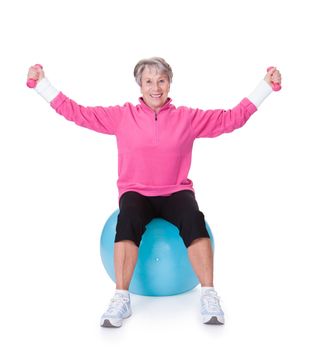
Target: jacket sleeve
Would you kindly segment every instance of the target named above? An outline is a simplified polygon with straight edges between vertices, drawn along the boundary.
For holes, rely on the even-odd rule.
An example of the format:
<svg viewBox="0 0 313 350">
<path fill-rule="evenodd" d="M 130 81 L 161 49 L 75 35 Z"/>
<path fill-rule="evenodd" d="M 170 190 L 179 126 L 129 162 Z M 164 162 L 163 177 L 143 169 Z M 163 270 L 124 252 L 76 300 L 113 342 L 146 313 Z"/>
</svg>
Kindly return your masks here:
<svg viewBox="0 0 313 350">
<path fill-rule="evenodd" d="M 244 98 L 238 105 L 231 109 L 227 110 L 218 109 L 214 110 L 210 110 L 192 109 L 192 116 L 191 125 L 195 138 L 208 137 L 216 137 L 224 133 L 228 133 L 243 126 L 254 112 L 258 109 L 256 107 L 248 98 Z"/>
<path fill-rule="evenodd" d="M 51 107 L 55 109 L 57 113 L 65 117 L 67 120 L 75 122 L 78 125 L 101 133 L 113 135 L 116 133 L 117 127 L 122 116 L 122 111 L 123 107 L 119 106 L 107 107 L 85 107 L 79 104 L 67 97 L 61 92 L 50 102 Z"/>
</svg>

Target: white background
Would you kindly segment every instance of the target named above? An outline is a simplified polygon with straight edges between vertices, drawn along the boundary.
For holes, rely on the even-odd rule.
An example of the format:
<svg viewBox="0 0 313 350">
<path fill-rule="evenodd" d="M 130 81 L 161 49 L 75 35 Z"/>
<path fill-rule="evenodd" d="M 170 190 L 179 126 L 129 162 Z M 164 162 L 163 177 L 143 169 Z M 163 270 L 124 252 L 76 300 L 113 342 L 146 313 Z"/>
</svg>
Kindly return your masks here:
<svg viewBox="0 0 313 350">
<path fill-rule="evenodd" d="M 0 240 L 0 349 L 102 349 L 106 348 L 163 349 L 186 347 L 221 349 L 281 349 L 287 346 L 303 349 L 312 349 L 312 202 L 312 60 L 312 12 L 309 8 L 310 1 L 240 0 L 234 1 L 104 0 L 74 1 L 10 0 L 0 4 L 1 66 L 1 113 L 0 136 L 1 167 L 0 198 L 1 203 Z M 105 220 L 117 207 L 117 156 L 115 138 L 75 126 L 55 113 L 43 99 L 25 85 L 28 66 L 41 62 L 50 81 L 67 95 L 83 105 L 111 105 L 137 101 L 139 90 L 132 76 L 133 67 L 139 59 L 156 55 L 163 57 L 171 64 L 175 75 L 170 95 L 176 104 L 204 108 L 231 108 L 251 92 L 264 75 L 268 65 L 278 66 L 283 76 L 283 90 L 271 95 L 243 128 L 215 139 L 196 140 L 190 177 L 194 181 L 198 203 L 213 231 L 215 239 L 215 285 L 221 297 L 227 321 L 223 328 L 201 325 L 198 309 L 199 288 L 183 295 L 165 298 L 132 297 L 134 315 L 119 329 L 101 329 L 98 321 L 112 294 L 114 286 L 102 267 L 99 251 L 100 234 Z"/>
</svg>

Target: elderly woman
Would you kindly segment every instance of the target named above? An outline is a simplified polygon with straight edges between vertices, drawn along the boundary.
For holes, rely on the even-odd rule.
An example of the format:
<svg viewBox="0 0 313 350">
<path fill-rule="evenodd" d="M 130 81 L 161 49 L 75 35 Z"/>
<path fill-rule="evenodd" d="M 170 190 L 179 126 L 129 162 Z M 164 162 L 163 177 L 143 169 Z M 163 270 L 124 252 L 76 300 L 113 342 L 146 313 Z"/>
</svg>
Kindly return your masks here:
<svg viewBox="0 0 313 350">
<path fill-rule="evenodd" d="M 199 210 L 192 181 L 188 177 L 191 161 L 193 143 L 196 138 L 205 137 L 215 137 L 232 131 L 243 126 L 261 103 L 272 91 L 271 83 L 280 83 L 281 75 L 277 69 L 272 68 L 251 94 L 231 110 L 203 110 L 184 107 L 175 107 L 168 96 L 173 75 L 170 65 L 162 58 L 143 59 L 135 66 L 134 75 L 142 93 L 137 106 L 127 102 L 123 106 L 105 107 L 84 107 L 76 103 L 54 88 L 44 76 L 42 68 L 36 65 L 29 69 L 28 78 L 38 80 L 36 91 L 60 114 L 79 125 L 102 133 L 116 136 L 118 149 L 118 175 L 119 207 L 120 211 L 117 222 L 114 252 L 114 261 L 116 281 L 116 291 L 106 311 L 101 318 L 101 327 L 120 327 L 124 319 L 131 315 L 130 297 L 128 290 L 138 256 L 138 249 L 146 226 L 154 217 L 162 217 L 177 226 L 187 250 L 190 261 L 201 285 L 201 310 L 202 322 L 206 324 L 224 324 L 224 316 L 213 282 L 213 256 L 209 236 L 206 227 L 203 213 Z"/>
</svg>

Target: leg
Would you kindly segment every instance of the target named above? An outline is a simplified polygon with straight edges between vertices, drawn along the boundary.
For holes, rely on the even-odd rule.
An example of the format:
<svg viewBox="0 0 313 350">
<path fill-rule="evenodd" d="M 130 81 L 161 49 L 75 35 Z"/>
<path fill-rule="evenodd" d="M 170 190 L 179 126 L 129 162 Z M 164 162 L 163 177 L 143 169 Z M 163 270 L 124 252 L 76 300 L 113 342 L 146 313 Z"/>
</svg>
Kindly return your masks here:
<svg viewBox="0 0 313 350">
<path fill-rule="evenodd" d="M 116 233 L 114 249 L 114 263 L 116 282 L 116 288 L 119 289 L 128 290 L 138 257 L 138 247 L 139 247 L 142 235 L 144 233 L 146 224 L 153 218 L 154 212 L 148 199 L 136 192 L 127 192 L 120 198 L 120 211 L 116 228 Z"/>
<path fill-rule="evenodd" d="M 163 209 L 162 213 L 164 218 L 171 222 L 179 228 L 181 236 L 188 251 L 188 256 L 201 285 L 201 312 L 202 322 L 206 324 L 224 324 L 224 315 L 219 302 L 219 298 L 213 286 L 213 253 L 211 245 L 211 241 L 205 225 L 204 214 L 200 212 L 193 192 L 189 191 L 182 191 L 176 193 L 169 197 L 167 202 Z"/>
<path fill-rule="evenodd" d="M 202 322 L 206 324 L 216 325 L 220 325 L 224 324 L 224 314 L 220 304 L 219 298 L 213 286 L 213 254 L 209 238 L 199 238 L 194 240 L 188 248 L 188 255 L 194 270 L 201 284 L 201 312 Z"/>
<path fill-rule="evenodd" d="M 204 215 L 199 209 L 194 193 L 188 190 L 178 192 L 169 197 L 162 209 L 162 216 L 179 228 L 181 236 L 188 251 L 189 258 L 195 272 L 202 286 L 213 287 L 213 253 L 211 247 L 211 242 L 205 224 Z"/>
<path fill-rule="evenodd" d="M 199 280 L 202 287 L 213 287 L 213 254 L 211 246 L 210 239 L 208 238 L 199 238 L 194 240 L 193 240 L 191 244 L 188 248 L 188 255 L 193 268 Z"/>
<path fill-rule="evenodd" d="M 100 327 L 121 327 L 124 319 L 130 317 L 132 313 L 130 299 L 128 291 L 129 286 L 136 263 L 138 252 L 138 248 L 135 243 L 129 240 L 126 240 L 115 243 L 114 248 L 114 263 L 116 282 L 116 291 L 107 309 L 100 319 Z"/>
<path fill-rule="evenodd" d="M 116 283 L 116 291 L 107 309 L 101 318 L 100 325 L 103 327 L 121 327 L 124 319 L 128 317 L 132 314 L 130 301 L 130 297 L 128 291 L 129 287 L 136 264 L 138 256 L 138 249 L 142 235 L 145 230 L 145 226 L 152 218 L 151 208 L 148 200 L 142 196 L 135 192 L 129 192 L 121 197 L 120 204 L 120 212 L 118 218 L 114 248 L 114 264 Z"/>
<path fill-rule="evenodd" d="M 138 248 L 136 244 L 132 241 L 128 240 L 123 240 L 125 241 L 120 241 L 115 243 L 114 248 L 114 262 L 116 282 L 116 289 L 128 290 L 138 257 Z"/>
</svg>

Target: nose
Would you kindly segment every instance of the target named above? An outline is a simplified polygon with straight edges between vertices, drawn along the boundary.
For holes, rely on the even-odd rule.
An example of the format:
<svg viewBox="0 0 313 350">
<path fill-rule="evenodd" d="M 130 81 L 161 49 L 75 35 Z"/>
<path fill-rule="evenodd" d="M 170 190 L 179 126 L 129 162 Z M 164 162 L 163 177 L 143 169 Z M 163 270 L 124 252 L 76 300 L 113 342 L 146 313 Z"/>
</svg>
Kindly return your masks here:
<svg viewBox="0 0 313 350">
<path fill-rule="evenodd" d="M 160 91 L 160 86 L 158 82 L 154 82 L 152 85 L 152 90 L 156 92 Z"/>
</svg>

